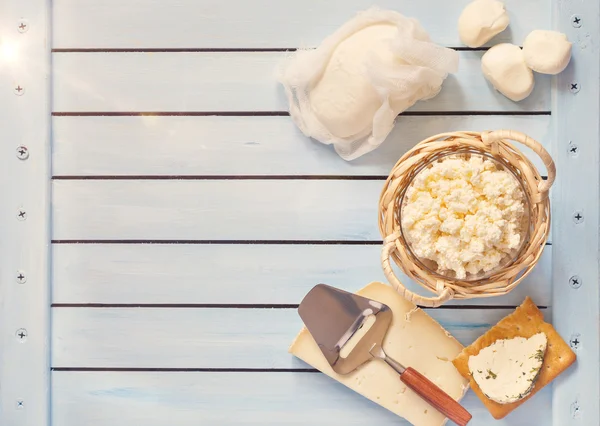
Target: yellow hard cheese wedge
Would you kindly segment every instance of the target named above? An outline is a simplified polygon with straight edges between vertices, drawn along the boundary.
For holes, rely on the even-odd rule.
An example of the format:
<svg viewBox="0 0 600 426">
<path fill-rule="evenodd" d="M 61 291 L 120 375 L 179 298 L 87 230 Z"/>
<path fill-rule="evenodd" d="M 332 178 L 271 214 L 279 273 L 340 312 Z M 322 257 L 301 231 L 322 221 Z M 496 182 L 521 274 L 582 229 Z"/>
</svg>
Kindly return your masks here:
<svg viewBox="0 0 600 426">
<path fill-rule="evenodd" d="M 460 401 L 468 388 L 468 380 L 462 377 L 454 367 L 451 361 L 463 350 L 463 346 L 426 313 L 402 297 L 390 286 L 375 281 L 357 292 L 360 295 L 388 305 L 393 312 L 393 320 L 383 344 L 385 352 L 406 367 L 411 366 L 421 373 L 456 400 Z M 307 329 L 304 326 L 288 351 L 295 356 L 356 392 L 407 420 L 415 426 L 442 426 L 446 420 L 444 416 L 402 383 L 397 373 L 382 361 L 378 360 L 370 361 L 348 375 L 339 375 L 333 371 Z"/>
</svg>

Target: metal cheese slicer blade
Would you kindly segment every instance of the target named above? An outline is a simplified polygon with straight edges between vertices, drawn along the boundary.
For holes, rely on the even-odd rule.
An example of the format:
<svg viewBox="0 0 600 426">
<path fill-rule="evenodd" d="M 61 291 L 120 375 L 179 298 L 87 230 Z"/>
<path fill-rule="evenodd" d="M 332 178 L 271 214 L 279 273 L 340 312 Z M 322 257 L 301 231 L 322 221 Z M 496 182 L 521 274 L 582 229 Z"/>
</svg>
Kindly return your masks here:
<svg viewBox="0 0 600 426">
<path fill-rule="evenodd" d="M 376 358 L 384 361 L 397 372 L 404 383 L 439 411 L 460 426 L 466 425 L 473 417 L 460 404 L 420 373 L 410 367 L 405 367 L 385 354 L 382 344 L 393 317 L 391 309 L 385 304 L 323 284 L 318 284 L 307 294 L 299 305 L 298 312 L 305 325 L 318 345 L 328 362 L 336 373 L 344 375 L 350 373 L 363 364 Z"/>
</svg>

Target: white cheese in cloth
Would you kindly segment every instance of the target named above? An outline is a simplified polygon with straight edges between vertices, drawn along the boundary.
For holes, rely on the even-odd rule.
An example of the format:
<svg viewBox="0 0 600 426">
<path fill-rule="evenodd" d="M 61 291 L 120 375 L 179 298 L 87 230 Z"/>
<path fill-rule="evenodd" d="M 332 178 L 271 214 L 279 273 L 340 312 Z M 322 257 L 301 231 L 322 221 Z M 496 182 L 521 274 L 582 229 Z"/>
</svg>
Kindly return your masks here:
<svg viewBox="0 0 600 426">
<path fill-rule="evenodd" d="M 395 63 L 398 67 L 408 64 L 395 56 L 388 45 L 398 32 L 397 27 L 391 24 L 376 24 L 359 31 L 340 43 L 334 52 L 321 78 L 312 90 L 310 96 L 310 103 L 316 116 L 335 136 L 345 138 L 359 134 L 371 125 L 375 114 L 381 107 L 381 97 L 365 70 L 369 55 L 375 55 L 387 65 L 391 66 Z"/>
<path fill-rule="evenodd" d="M 453 366 L 452 361 L 463 349 L 462 345 L 425 312 L 403 298 L 392 287 L 375 281 L 356 293 L 383 303 L 389 306 L 393 312 L 393 320 L 382 345 L 388 354 L 406 367 L 411 366 L 421 373 L 456 400 L 460 401 L 468 388 L 468 380 L 464 379 Z M 381 360 L 372 360 L 348 375 L 339 375 L 333 371 L 307 329 L 303 327 L 290 348 L 290 353 L 344 385 L 372 401 L 400 416 L 416 426 L 440 426 L 446 423 L 446 417 L 421 398 L 403 383 L 396 372 Z"/>
<path fill-rule="evenodd" d="M 416 19 L 406 17 L 397 12 L 374 7 L 357 14 L 322 41 L 316 49 L 300 49 L 285 58 L 276 76 L 284 89 L 288 100 L 290 116 L 299 129 L 307 136 L 327 145 L 333 144 L 337 153 L 348 162 L 377 148 L 387 137 L 394 127 L 398 114 L 413 106 L 417 101 L 430 99 L 438 94 L 447 75 L 458 71 L 458 52 L 433 43 L 425 30 Z"/>
<path fill-rule="evenodd" d="M 547 336 L 542 332 L 528 338 L 520 337 L 498 340 L 491 345 L 483 349 L 476 355 L 469 357 L 468 364 L 471 374 L 483 393 L 490 399 L 501 404 L 505 404 L 515 402 L 527 396 L 532 390 L 542 365 L 547 346 Z"/>
</svg>

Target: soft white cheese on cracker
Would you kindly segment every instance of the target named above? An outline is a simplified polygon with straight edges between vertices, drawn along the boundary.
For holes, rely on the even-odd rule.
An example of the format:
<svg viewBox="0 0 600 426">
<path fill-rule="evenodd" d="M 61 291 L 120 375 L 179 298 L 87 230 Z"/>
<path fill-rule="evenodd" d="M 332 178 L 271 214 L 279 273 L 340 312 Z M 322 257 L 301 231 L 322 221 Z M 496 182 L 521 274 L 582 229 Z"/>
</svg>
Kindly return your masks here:
<svg viewBox="0 0 600 426">
<path fill-rule="evenodd" d="M 547 346 L 547 336 L 542 332 L 528 338 L 520 337 L 498 340 L 491 345 L 483 349 L 476 355 L 469 357 L 468 364 L 471 374 L 482 392 L 490 399 L 498 403 L 503 404 L 515 402 L 525 397 L 531 392 L 542 366 Z"/>
</svg>

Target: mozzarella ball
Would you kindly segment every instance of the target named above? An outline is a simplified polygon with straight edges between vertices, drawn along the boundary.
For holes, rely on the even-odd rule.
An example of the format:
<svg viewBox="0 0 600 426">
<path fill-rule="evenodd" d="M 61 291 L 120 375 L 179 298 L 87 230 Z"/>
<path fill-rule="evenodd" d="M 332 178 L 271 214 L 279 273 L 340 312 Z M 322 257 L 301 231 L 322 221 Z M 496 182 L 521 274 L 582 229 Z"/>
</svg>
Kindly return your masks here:
<svg viewBox="0 0 600 426">
<path fill-rule="evenodd" d="M 473 48 L 480 47 L 486 43 L 496 35 L 505 30 L 509 24 L 509 17 L 505 10 L 502 2 L 495 0 L 475 0 L 466 6 L 459 18 L 458 25 L 458 30 L 461 41 L 466 45 Z"/>
<path fill-rule="evenodd" d="M 502 43 L 491 48 L 483 55 L 481 64 L 483 73 L 485 77 L 494 87 L 498 91 L 508 98 L 516 102 L 524 99 L 531 94 L 534 87 L 534 77 L 532 71 L 525 62 L 523 51 L 517 46 L 507 43 Z"/>
<path fill-rule="evenodd" d="M 523 51 L 526 63 L 532 70 L 539 73 L 555 75 L 563 71 L 567 66 L 571 57 L 571 44 L 568 40 L 566 35 L 560 32 L 545 30 L 533 30 L 526 38 L 523 44 Z"/>
</svg>

